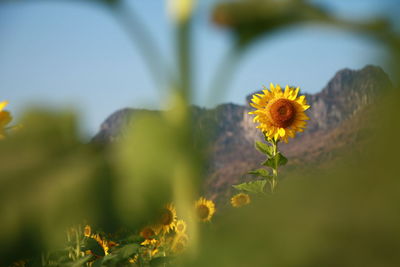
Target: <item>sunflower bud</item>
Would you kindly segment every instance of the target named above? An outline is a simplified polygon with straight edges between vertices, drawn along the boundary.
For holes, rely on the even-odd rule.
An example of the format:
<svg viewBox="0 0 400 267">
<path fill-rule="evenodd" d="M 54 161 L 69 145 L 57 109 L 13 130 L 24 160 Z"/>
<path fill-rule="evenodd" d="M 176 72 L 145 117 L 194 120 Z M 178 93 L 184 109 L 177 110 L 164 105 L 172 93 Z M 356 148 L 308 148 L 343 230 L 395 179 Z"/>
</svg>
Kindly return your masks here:
<svg viewBox="0 0 400 267">
<path fill-rule="evenodd" d="M 185 23 L 191 16 L 193 12 L 195 6 L 196 0 L 167 0 L 167 7 L 168 13 L 172 19 L 178 23 Z"/>
</svg>

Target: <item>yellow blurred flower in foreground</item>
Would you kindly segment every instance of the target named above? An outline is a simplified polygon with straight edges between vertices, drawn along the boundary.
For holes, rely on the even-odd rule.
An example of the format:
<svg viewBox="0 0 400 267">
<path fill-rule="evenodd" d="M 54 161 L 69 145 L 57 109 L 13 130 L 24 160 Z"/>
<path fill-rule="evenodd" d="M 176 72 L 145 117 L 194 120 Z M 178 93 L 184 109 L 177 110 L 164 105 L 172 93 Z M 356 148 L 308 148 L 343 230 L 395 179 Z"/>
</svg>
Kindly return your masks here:
<svg viewBox="0 0 400 267">
<path fill-rule="evenodd" d="M 183 220 L 178 220 L 176 224 L 175 229 L 176 233 L 185 233 L 186 231 L 187 225 L 185 221 Z"/>
<path fill-rule="evenodd" d="M 174 253 L 179 253 L 183 252 L 186 247 L 187 247 L 189 238 L 188 237 L 186 234 L 177 234 L 175 237 L 171 248 Z"/>
<path fill-rule="evenodd" d="M 191 16 L 193 12 L 196 2 L 195 0 L 167 0 L 167 9 L 169 14 L 172 18 L 174 20 L 179 23 L 183 23 L 188 20 Z"/>
<path fill-rule="evenodd" d="M 265 136 L 276 141 L 281 140 L 287 143 L 288 141 L 288 137 L 294 138 L 297 131 L 298 132 L 303 132 L 303 130 L 306 126 L 306 120 L 310 120 L 304 111 L 310 107 L 307 103 L 304 95 L 298 97 L 299 88 L 294 89 L 287 86 L 283 92 L 279 85 L 274 86 L 271 82 L 269 91 L 266 87 L 262 94 L 257 94 L 253 95 L 251 106 L 257 109 L 249 114 L 255 114 L 254 121 L 260 124 L 256 127 L 261 129 Z"/>
<path fill-rule="evenodd" d="M 231 198 L 231 203 L 233 207 L 241 207 L 246 205 L 250 203 L 251 201 L 251 200 L 249 195 L 244 193 L 241 193 L 237 194 Z"/>
<path fill-rule="evenodd" d="M 215 209 L 215 205 L 213 201 L 205 199 L 206 198 L 201 197 L 195 204 L 196 214 L 197 212 L 198 218 L 202 221 L 210 221 L 216 210 Z"/>
<path fill-rule="evenodd" d="M 6 126 L 11 122 L 12 118 L 10 112 L 4 110 L 4 109 L 8 104 L 7 100 L 2 102 L 0 102 L 0 139 L 2 139 L 6 136 L 5 135 Z"/>
</svg>

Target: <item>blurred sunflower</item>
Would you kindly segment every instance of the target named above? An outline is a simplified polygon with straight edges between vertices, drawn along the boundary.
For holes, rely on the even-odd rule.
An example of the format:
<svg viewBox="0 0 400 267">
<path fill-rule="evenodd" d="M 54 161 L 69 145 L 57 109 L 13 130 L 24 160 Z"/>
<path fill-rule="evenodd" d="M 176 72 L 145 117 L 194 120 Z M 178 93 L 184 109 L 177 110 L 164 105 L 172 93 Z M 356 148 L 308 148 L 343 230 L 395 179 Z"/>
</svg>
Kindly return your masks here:
<svg viewBox="0 0 400 267">
<path fill-rule="evenodd" d="M 241 207 L 250 203 L 251 202 L 250 197 L 248 194 L 242 193 L 241 193 L 234 195 L 231 199 L 231 205 L 234 207 Z"/>
<path fill-rule="evenodd" d="M 174 208 L 173 204 L 167 204 L 163 209 L 157 226 L 158 230 L 162 231 L 163 233 L 167 233 L 175 227 L 175 224 L 177 220 L 177 216 L 175 206 Z"/>
<path fill-rule="evenodd" d="M 184 233 L 186 231 L 187 225 L 185 221 L 183 220 L 178 220 L 175 226 L 175 231 L 178 233 Z"/>
<path fill-rule="evenodd" d="M 215 209 L 215 205 L 213 201 L 205 199 L 206 198 L 201 197 L 195 204 L 196 214 L 197 212 L 198 218 L 202 221 L 210 221 L 216 210 Z"/>
<path fill-rule="evenodd" d="M 84 229 L 84 236 L 86 237 L 90 237 L 91 235 L 91 227 L 88 225 L 86 225 Z"/>
<path fill-rule="evenodd" d="M 142 229 L 139 234 L 142 238 L 147 239 L 152 239 L 156 234 L 154 230 L 151 226 L 147 226 L 143 228 Z"/>
<path fill-rule="evenodd" d="M 4 109 L 8 104 L 7 100 L 2 102 L 0 102 L 0 139 L 2 139 L 6 136 L 5 135 L 6 126 L 11 122 L 12 118 L 10 112 L 4 110 Z"/>
<path fill-rule="evenodd" d="M 132 259 L 132 257 L 128 259 L 128 261 L 129 263 L 133 264 L 138 262 L 138 257 L 139 257 L 137 253 Z"/>
<path fill-rule="evenodd" d="M 157 247 L 161 244 L 160 243 L 157 239 L 148 239 L 144 240 L 141 244 L 140 242 L 140 245 L 145 246 L 153 246 Z"/>
<path fill-rule="evenodd" d="M 189 240 L 187 235 L 185 234 L 178 234 L 174 239 L 173 243 L 171 248 L 174 253 L 180 253 L 187 247 L 188 241 Z"/>
<path fill-rule="evenodd" d="M 271 82 L 269 91 L 265 86 L 262 94 L 257 94 L 253 95 L 251 106 L 257 109 L 256 110 L 248 113 L 256 115 L 253 120 L 259 123 L 257 128 L 261 129 L 265 136 L 276 141 L 281 140 L 287 143 L 288 141 L 288 137 L 294 138 L 297 131 L 298 132 L 302 132 L 306 126 L 306 120 L 310 120 L 304 112 L 310 107 L 307 103 L 304 95 L 298 97 L 299 88 L 296 89 L 286 86 L 284 92 L 279 85 L 274 86 Z"/>
<path fill-rule="evenodd" d="M 167 9 L 171 17 L 175 20 L 180 23 L 184 22 L 190 18 L 193 12 L 195 5 L 196 1 L 194 0 L 168 0 L 167 3 Z"/>
<path fill-rule="evenodd" d="M 118 244 L 117 243 L 113 241 L 109 241 L 104 238 L 100 238 L 102 237 L 98 234 L 94 234 L 90 236 L 92 237 L 91 238 L 95 239 L 97 242 L 102 248 L 104 252 L 104 255 L 108 255 L 111 247 L 118 246 Z"/>
<path fill-rule="evenodd" d="M 153 227 L 149 226 L 145 226 L 140 232 L 139 234 L 142 238 L 146 239 L 140 244 L 144 246 L 149 245 L 154 245 L 158 243 L 158 241 L 153 237 L 157 234 L 156 233 Z"/>
</svg>

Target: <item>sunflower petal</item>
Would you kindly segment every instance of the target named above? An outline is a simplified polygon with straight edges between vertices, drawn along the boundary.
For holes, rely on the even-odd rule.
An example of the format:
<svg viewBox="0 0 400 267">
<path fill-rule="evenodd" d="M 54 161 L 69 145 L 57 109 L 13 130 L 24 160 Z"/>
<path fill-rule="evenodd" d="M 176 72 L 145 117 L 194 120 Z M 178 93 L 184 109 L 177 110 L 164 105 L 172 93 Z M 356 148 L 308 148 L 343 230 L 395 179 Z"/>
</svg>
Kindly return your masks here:
<svg viewBox="0 0 400 267">
<path fill-rule="evenodd" d="M 283 128 L 279 128 L 278 132 L 279 134 L 279 136 L 284 137 L 286 133 L 285 129 Z"/>
<path fill-rule="evenodd" d="M 0 102 L 0 111 L 1 111 L 8 105 L 8 101 L 4 101 Z"/>
</svg>

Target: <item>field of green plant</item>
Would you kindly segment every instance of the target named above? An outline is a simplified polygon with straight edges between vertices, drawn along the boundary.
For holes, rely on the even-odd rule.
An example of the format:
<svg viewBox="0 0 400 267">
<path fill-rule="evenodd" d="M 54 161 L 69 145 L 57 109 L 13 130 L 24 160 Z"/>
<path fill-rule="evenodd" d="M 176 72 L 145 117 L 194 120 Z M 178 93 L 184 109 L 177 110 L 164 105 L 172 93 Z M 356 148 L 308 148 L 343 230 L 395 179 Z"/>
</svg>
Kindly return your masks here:
<svg viewBox="0 0 400 267">
<path fill-rule="evenodd" d="M 169 0 L 167 4 L 171 20 L 175 26 L 178 68 L 168 81 L 167 101 L 170 107 L 156 115 L 147 113 L 137 115 L 136 122 L 124 130 L 124 136 L 108 145 L 82 141 L 79 136 L 78 121 L 80 114 L 36 108 L 26 111 L 19 120 L 13 119 L 13 111 L 0 94 L 0 266 L 262 266 L 282 267 L 359 266 L 399 266 L 400 232 L 400 185 L 398 161 L 400 123 L 398 105 L 399 93 L 396 89 L 378 99 L 367 115 L 373 130 L 369 144 L 356 156 L 350 151 L 343 151 L 338 160 L 323 168 L 310 165 L 287 171 L 283 180 L 280 172 L 290 160 L 279 150 L 282 143 L 290 145 L 296 136 L 307 129 L 308 117 L 305 110 L 312 109 L 300 88 L 272 83 L 259 94 L 253 95 L 251 106 L 254 125 L 264 135 L 264 141 L 255 140 L 254 153 L 261 153 L 265 158 L 258 168 L 247 170 L 254 180 L 239 184 L 232 184 L 235 193 L 221 203 L 207 197 L 202 189 L 209 156 L 202 145 L 207 141 L 208 128 L 203 135 L 194 126 L 190 100 L 194 90 L 192 85 L 194 72 L 191 68 L 194 58 L 191 44 L 196 0 Z M 324 24 L 371 38 L 383 45 L 391 55 L 391 69 L 396 74 L 400 74 L 400 39 L 383 19 L 358 23 L 338 18 L 308 1 L 241 0 L 218 2 L 210 15 L 214 23 L 232 34 L 232 50 L 218 69 L 211 87 L 210 98 L 216 99 L 223 96 L 241 59 L 252 44 L 276 31 L 303 23 Z M 97 0 L 136 34 L 138 45 L 154 78 L 163 64 L 153 58 L 159 53 L 146 43 L 152 39 L 149 32 L 136 30 L 139 24 L 127 17 L 121 0 Z"/>
</svg>

